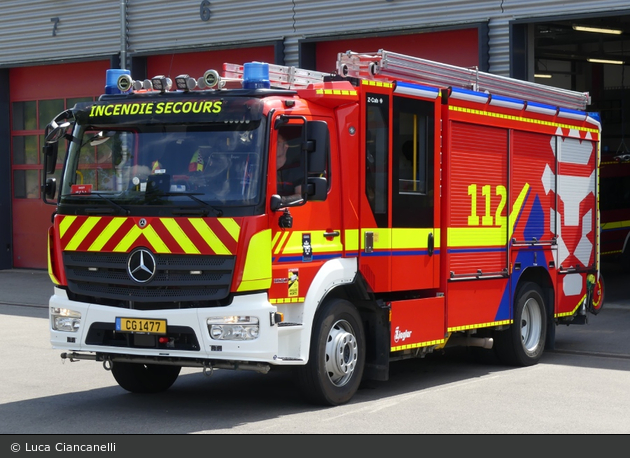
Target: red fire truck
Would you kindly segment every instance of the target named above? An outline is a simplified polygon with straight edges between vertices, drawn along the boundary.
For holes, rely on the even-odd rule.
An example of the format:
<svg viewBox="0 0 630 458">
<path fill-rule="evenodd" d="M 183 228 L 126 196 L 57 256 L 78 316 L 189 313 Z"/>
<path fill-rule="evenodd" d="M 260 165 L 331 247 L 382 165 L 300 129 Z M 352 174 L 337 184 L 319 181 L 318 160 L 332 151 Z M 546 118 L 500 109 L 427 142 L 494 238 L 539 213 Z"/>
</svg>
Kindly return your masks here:
<svg viewBox="0 0 630 458">
<path fill-rule="evenodd" d="M 522 366 L 535 364 L 554 342 L 556 325 L 587 324 L 587 313 L 598 313 L 604 300 L 599 265 L 598 173 L 600 122 L 586 111 L 589 94 L 568 91 L 380 50 L 372 54 L 341 52 L 334 75 L 258 62 L 224 65 L 222 74 L 211 69 L 198 79 L 183 75 L 134 82 L 126 70 L 109 73 L 105 95 L 58 114 L 45 134 L 43 199 L 57 206 L 49 236 L 49 272 L 55 286 L 50 302 L 50 339 L 65 360 L 99 360 L 129 392 L 161 392 L 173 385 L 182 367 L 250 370 L 265 373 L 275 367 L 290 365 L 307 400 L 335 406 L 350 401 L 362 380 L 387 380 L 391 361 L 423 356 L 454 344 L 492 349 L 503 364 Z M 68 144 L 62 161 L 58 143 Z"/>
</svg>

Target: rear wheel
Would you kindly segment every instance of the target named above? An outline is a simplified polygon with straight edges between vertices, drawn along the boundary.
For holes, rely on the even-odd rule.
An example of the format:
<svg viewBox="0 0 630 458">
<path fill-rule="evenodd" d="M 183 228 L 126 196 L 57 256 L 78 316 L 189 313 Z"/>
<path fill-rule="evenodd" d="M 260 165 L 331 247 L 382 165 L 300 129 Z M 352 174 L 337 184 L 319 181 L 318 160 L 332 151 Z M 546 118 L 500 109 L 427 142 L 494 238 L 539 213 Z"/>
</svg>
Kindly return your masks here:
<svg viewBox="0 0 630 458">
<path fill-rule="evenodd" d="M 181 370 L 179 366 L 114 362 L 112 365 L 112 374 L 119 385 L 124 389 L 133 393 L 156 393 L 164 391 L 171 387 L 176 380 Z"/>
<path fill-rule="evenodd" d="M 494 332 L 494 347 L 497 356 L 502 363 L 517 366 L 529 366 L 537 363 L 541 357 L 544 349 L 547 332 L 547 315 L 542 290 L 536 283 L 528 282 L 522 284 L 519 289 L 514 307 L 514 323 L 508 330 Z"/>
<path fill-rule="evenodd" d="M 343 404 L 349 401 L 357 391 L 362 377 L 365 359 L 365 345 L 364 332 L 359 313 L 349 301 L 334 299 L 324 304 L 318 313 L 314 324 L 311 342 L 309 360 L 307 365 L 298 369 L 298 383 L 305 398 L 312 403 L 331 406 Z"/>
</svg>

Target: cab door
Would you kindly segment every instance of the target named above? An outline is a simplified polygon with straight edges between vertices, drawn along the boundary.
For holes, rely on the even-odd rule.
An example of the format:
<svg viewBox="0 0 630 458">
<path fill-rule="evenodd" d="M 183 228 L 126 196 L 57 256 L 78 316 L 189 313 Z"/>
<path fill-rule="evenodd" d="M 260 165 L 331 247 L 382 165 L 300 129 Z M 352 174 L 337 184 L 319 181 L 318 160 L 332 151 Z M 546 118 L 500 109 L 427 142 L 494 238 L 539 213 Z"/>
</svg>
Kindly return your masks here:
<svg viewBox="0 0 630 458">
<path fill-rule="evenodd" d="M 327 177 L 327 194 L 324 200 L 309 200 L 304 204 L 293 205 L 271 213 L 273 282 L 270 292 L 270 302 L 277 304 L 303 302 L 313 280 L 324 264 L 330 260 L 343 255 L 339 183 L 341 175 L 337 169 L 338 164 L 330 159 L 337 156 L 337 142 L 331 119 L 321 117 L 313 121 L 325 122 L 328 133 L 328 140 L 326 146 L 325 172 L 318 175 Z M 301 181 L 295 181 L 295 177 L 304 178 L 304 158 L 300 145 L 305 125 L 299 122 L 292 122 L 272 129 L 270 148 L 270 170 L 276 170 L 275 180 L 272 173 L 268 183 L 268 195 L 276 194 L 294 201 L 296 200 L 295 191 L 299 200 L 299 188 L 306 185 Z M 309 177 L 316 176 L 309 171 Z"/>
<path fill-rule="evenodd" d="M 364 124 L 365 128 L 365 163 L 363 180 L 365 195 L 361 210 L 361 244 L 359 268 L 374 291 L 406 291 L 437 288 L 439 284 L 439 261 L 440 245 L 439 222 L 439 181 L 434 177 L 439 176 L 439 150 L 435 139 L 439 137 L 439 115 L 438 90 L 400 83 L 392 90 L 383 83 L 383 88 L 371 86 L 365 94 Z M 397 91 L 404 86 L 406 95 L 398 95 Z M 421 94 L 422 98 L 408 95 Z"/>
<path fill-rule="evenodd" d="M 391 215 L 392 291 L 398 291 L 437 288 L 439 283 L 439 269 L 440 237 L 438 226 L 439 216 L 439 184 L 436 178 L 436 150 L 435 146 L 437 102 L 421 99 L 394 95 L 392 116 L 391 193 Z"/>
</svg>

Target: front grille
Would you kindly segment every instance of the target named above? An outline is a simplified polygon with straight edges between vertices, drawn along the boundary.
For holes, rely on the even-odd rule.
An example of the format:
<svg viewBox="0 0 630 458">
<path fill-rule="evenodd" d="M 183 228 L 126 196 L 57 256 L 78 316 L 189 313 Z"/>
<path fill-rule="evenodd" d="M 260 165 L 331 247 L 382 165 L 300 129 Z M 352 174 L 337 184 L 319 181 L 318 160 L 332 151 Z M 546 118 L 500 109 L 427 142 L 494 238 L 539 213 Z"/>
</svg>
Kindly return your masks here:
<svg viewBox="0 0 630 458">
<path fill-rule="evenodd" d="M 70 299 L 106 305 L 146 310 L 178 308 L 224 306 L 231 302 L 230 287 L 234 272 L 235 256 L 214 256 L 155 254 L 156 272 L 153 278 L 145 283 L 138 283 L 130 278 L 127 272 L 128 253 L 64 252 L 63 257 L 68 283 L 68 294 Z"/>
</svg>

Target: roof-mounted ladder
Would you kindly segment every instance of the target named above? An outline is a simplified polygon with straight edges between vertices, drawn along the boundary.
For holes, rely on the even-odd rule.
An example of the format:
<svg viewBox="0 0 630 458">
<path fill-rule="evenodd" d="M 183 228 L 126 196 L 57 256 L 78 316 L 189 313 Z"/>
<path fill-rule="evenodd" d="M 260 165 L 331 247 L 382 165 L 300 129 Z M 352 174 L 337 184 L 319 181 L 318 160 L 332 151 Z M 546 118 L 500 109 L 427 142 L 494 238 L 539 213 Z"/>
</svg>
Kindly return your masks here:
<svg viewBox="0 0 630 458">
<path fill-rule="evenodd" d="M 322 82 L 325 76 L 330 76 L 330 73 L 326 73 L 302 69 L 290 66 L 284 66 L 272 64 L 268 64 L 270 85 L 276 87 L 287 89 L 302 88 L 306 88 L 309 84 Z M 224 63 L 223 68 L 224 77 L 228 79 L 242 80 L 243 76 L 244 66 L 236 64 Z"/>
<path fill-rule="evenodd" d="M 376 53 L 357 53 L 350 51 L 338 54 L 337 71 L 339 75 L 374 80 L 395 80 L 441 87 L 450 86 L 498 95 L 560 107 L 584 111 L 590 103 L 589 92 L 577 92 L 482 72 L 477 69 L 465 68 L 382 50 Z"/>
</svg>

